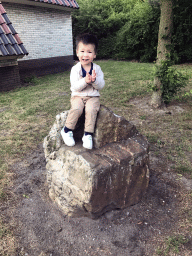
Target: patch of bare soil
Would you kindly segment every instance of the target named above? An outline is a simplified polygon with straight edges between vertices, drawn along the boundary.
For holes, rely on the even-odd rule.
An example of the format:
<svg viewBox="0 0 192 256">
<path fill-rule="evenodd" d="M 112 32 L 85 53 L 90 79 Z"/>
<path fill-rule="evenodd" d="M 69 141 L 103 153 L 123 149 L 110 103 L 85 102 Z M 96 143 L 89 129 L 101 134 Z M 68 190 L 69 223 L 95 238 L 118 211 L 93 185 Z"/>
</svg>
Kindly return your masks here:
<svg viewBox="0 0 192 256">
<path fill-rule="evenodd" d="M 184 200 L 184 196 L 192 190 L 192 182 L 185 178 L 177 179 L 177 175 L 170 172 L 162 159 L 155 157 L 151 152 L 151 164 L 149 188 L 139 203 L 123 210 L 117 210 L 106 213 L 98 219 L 94 220 L 86 217 L 76 218 L 69 218 L 62 213 L 57 205 L 50 200 L 48 196 L 48 190 L 46 180 L 46 164 L 42 145 L 37 150 L 26 156 L 24 161 L 16 163 L 12 168 L 15 175 L 13 182 L 13 186 L 9 187 L 10 199 L 1 209 L 3 220 L 11 226 L 16 238 L 16 253 L 13 255 L 45 256 L 63 256 L 67 255 L 76 256 L 78 255 L 83 256 L 87 255 L 92 256 L 132 256 L 157 255 L 157 248 L 163 244 L 165 238 L 171 236 L 176 232 L 181 233 L 180 226 L 182 216 L 180 208 Z M 182 245 L 182 253 L 177 255 L 187 256 L 191 255 L 192 247 L 192 237 L 187 233 L 187 242 Z"/>
</svg>

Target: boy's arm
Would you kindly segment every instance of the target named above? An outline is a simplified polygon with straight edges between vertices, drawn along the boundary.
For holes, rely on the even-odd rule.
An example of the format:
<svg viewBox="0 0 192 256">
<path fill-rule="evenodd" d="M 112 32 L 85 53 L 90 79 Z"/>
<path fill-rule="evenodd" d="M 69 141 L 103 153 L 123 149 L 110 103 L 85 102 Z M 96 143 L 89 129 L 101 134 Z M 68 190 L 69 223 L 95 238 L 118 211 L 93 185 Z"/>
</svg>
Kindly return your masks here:
<svg viewBox="0 0 192 256">
<path fill-rule="evenodd" d="M 87 87 L 87 82 L 86 84 L 85 78 L 80 78 L 79 73 L 79 71 L 77 70 L 75 70 L 74 66 L 71 70 L 70 76 L 71 90 L 73 91 L 77 91 L 77 92 L 81 91 Z"/>
<path fill-rule="evenodd" d="M 96 72 L 96 78 L 95 82 L 92 83 L 92 85 L 95 89 L 100 90 L 104 87 L 105 84 L 104 75 L 100 67 L 99 67 L 97 71 Z"/>
</svg>

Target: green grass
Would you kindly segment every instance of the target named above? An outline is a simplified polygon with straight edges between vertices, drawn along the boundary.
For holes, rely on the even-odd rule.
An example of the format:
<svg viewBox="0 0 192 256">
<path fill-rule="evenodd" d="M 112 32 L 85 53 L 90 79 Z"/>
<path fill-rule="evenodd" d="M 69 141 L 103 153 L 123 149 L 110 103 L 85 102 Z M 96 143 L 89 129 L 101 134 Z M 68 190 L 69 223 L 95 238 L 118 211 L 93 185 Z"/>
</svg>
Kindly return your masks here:
<svg viewBox="0 0 192 256">
<path fill-rule="evenodd" d="M 110 108 L 117 114 L 124 116 L 128 120 L 133 121 L 137 121 L 137 128 L 141 133 L 147 137 L 154 149 L 155 156 L 162 157 L 172 166 L 172 170 L 192 178 L 192 169 L 191 165 L 192 159 L 192 110 L 192 65 L 181 65 L 175 66 L 181 71 L 188 74 L 190 78 L 188 86 L 182 90 L 181 94 L 177 96 L 171 104 L 184 110 L 173 114 L 162 114 L 157 111 L 154 115 L 149 111 L 145 112 L 145 104 L 149 103 L 151 94 L 148 90 L 148 85 L 151 81 L 153 73 L 153 64 L 149 63 L 136 63 L 121 61 L 103 60 L 105 61 L 97 61 L 104 73 L 106 85 L 101 92 L 101 103 Z M 43 138 L 47 135 L 54 121 L 57 114 L 70 108 L 70 83 L 69 79 L 70 71 L 58 74 L 45 76 L 40 78 L 33 77 L 28 80 L 30 86 L 21 88 L 8 92 L 0 93 L 0 123 L 1 127 L 0 134 L 0 202 L 3 202 L 7 197 L 5 188 L 9 181 L 9 176 L 5 174 L 10 171 L 11 165 L 16 161 L 25 157 L 25 155 L 36 148 L 39 144 L 43 142 Z M 170 238 L 173 240 L 168 240 L 167 248 L 171 250 L 179 248 L 177 244 L 173 248 L 174 239 Z M 138 99 L 144 100 L 145 103 L 142 109 L 138 103 L 133 104 L 131 100 Z M 4 227 L 0 225 L 0 236 L 7 235 Z"/>
<path fill-rule="evenodd" d="M 12 158 L 18 157 L 23 155 L 38 143 L 42 142 L 43 138 L 53 122 L 56 114 L 70 108 L 70 89 L 69 72 L 65 72 L 61 74 L 51 75 L 45 77 L 32 79 L 32 81 L 35 86 L 32 85 L 9 92 L 1 93 L 0 98 L 0 111 L 1 125 L 0 142 L 2 146 L 0 152 L 3 157 L 7 155 Z M 110 107 L 114 106 L 119 107 L 123 106 L 131 98 L 137 95 L 146 94 L 146 80 L 150 80 L 153 64 L 141 64 L 125 62 L 105 61 L 100 61 L 99 63 L 105 74 L 106 85 L 102 92 L 102 96 L 101 101 Z"/>
<path fill-rule="evenodd" d="M 166 255 L 170 255 L 169 253 L 171 252 L 178 255 L 181 251 L 181 249 L 182 245 L 186 244 L 188 241 L 189 240 L 182 235 L 174 235 L 176 236 L 172 236 L 168 237 L 165 241 L 165 245 L 164 248 L 158 248 L 157 251 L 157 255 L 166 256 Z"/>
<path fill-rule="evenodd" d="M 123 106 L 132 98 L 141 95 L 147 95 L 147 85 L 149 81 L 152 77 L 153 71 L 153 64 L 143 63 L 137 64 L 139 63 L 134 63 L 122 61 L 113 61 L 107 60 L 109 61 L 103 61 L 99 62 L 100 65 L 105 74 L 105 78 L 106 84 L 102 92 L 102 99 L 105 104 L 109 104 L 115 107 Z"/>
<path fill-rule="evenodd" d="M 40 78 L 31 78 L 30 82 L 30 86 L 3 93 L 0 94 L 0 113 L 1 123 L 0 142 L 1 146 L 0 151 L 2 158 L 14 159 L 20 157 L 33 148 L 39 143 L 41 143 L 44 137 L 49 130 L 53 122 L 56 115 L 64 110 L 69 109 L 70 105 L 70 90 L 69 71 L 60 74 L 50 75 Z M 132 98 L 150 96 L 150 92 L 147 90 L 147 86 L 152 78 L 154 65 L 151 63 L 136 63 L 121 61 L 105 60 L 107 61 L 96 61 L 101 67 L 105 75 L 106 84 L 104 88 L 101 92 L 101 103 L 113 109 L 115 109 L 129 118 L 132 114 L 136 116 L 135 110 L 129 102 Z M 148 128 L 144 126 L 138 127 L 148 138 L 151 143 L 157 143 L 158 140 L 164 140 L 163 136 L 170 137 L 175 137 L 174 131 L 178 134 L 172 143 L 175 145 L 171 152 L 181 157 L 186 151 L 191 152 L 191 133 L 192 127 L 191 123 L 192 119 L 192 111 L 186 111 L 175 116 L 161 116 L 157 115 Z M 190 109 L 192 102 L 192 94 L 186 94 L 192 89 L 192 84 L 189 82 L 189 87 L 184 89 L 183 94 L 176 98 L 180 102 L 185 102 Z M 192 67 L 188 65 L 175 66 L 184 73 L 188 74 L 191 79 L 192 76 Z M 148 120 L 148 113 L 140 113 L 138 118 L 144 122 Z M 0 164 L 3 169 L 7 169 L 7 161 L 1 159 Z M 162 123 L 166 124 L 162 131 L 157 129 Z M 169 130 L 173 125 L 174 129 Z M 179 141 L 182 137 L 182 143 Z M 180 161 L 179 165 L 183 166 Z"/>
<path fill-rule="evenodd" d="M 29 81 L 30 86 L 17 89 L 13 91 L 2 93 L 0 95 L 0 116 L 1 120 L 0 143 L 0 153 L 2 157 L 0 163 L 1 169 L 8 169 L 8 163 L 5 159 L 15 159 L 23 156 L 43 140 L 52 125 L 56 115 L 64 110 L 69 109 L 70 105 L 70 90 L 69 71 L 63 73 L 54 75 L 50 75 L 40 78 L 32 77 Z M 104 73 L 106 84 L 104 88 L 101 92 L 101 103 L 115 110 L 128 119 L 131 117 L 133 119 L 138 117 L 134 107 L 129 103 L 130 99 L 150 96 L 150 92 L 146 89 L 148 84 L 152 78 L 154 65 L 151 63 L 135 63 L 123 61 L 103 60 L 105 61 L 97 61 Z M 167 145 L 171 153 L 181 157 L 187 152 L 191 153 L 191 133 L 192 127 L 191 123 L 192 119 L 192 111 L 186 111 L 175 116 L 156 116 L 149 126 L 142 125 L 137 127 L 142 133 L 148 137 L 150 143 L 157 143 L 165 140 L 163 136 L 171 138 L 175 137 L 172 143 L 174 147 Z M 192 94 L 189 93 L 192 87 L 191 81 L 187 89 L 186 87 L 178 98 L 179 102 L 185 102 L 190 109 L 191 106 Z M 192 67 L 188 65 L 175 66 L 184 73 L 188 74 L 191 79 L 192 76 Z M 138 118 L 145 123 L 149 117 L 149 113 L 144 113 L 140 112 Z M 179 166 L 185 166 L 180 169 L 189 171 L 189 165 L 183 165 L 181 160 L 175 170 Z M 163 130 L 156 129 L 164 123 Z M 174 133 L 178 133 L 176 137 Z"/>
</svg>

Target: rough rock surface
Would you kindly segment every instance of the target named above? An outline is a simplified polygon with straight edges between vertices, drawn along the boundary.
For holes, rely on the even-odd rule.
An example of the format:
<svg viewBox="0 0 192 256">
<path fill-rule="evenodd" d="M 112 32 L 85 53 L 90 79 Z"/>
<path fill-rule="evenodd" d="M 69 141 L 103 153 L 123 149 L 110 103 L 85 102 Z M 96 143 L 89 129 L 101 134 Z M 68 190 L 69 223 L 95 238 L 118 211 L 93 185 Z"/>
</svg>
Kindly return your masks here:
<svg viewBox="0 0 192 256">
<path fill-rule="evenodd" d="M 87 150 L 83 148 L 81 140 L 83 133 L 84 116 L 80 119 L 74 132 L 74 137 L 77 144 L 73 147 L 68 147 L 63 144 L 60 134 L 60 130 L 64 125 L 68 114 L 68 110 L 56 116 L 56 120 L 49 134 L 44 140 L 44 151 L 47 163 L 46 167 L 47 171 L 47 179 L 49 187 L 49 197 L 58 204 L 64 213 L 70 216 L 84 216 L 97 217 L 101 215 L 105 212 L 114 209 L 122 209 L 126 207 L 137 203 L 148 186 L 149 178 L 149 166 L 148 143 L 146 139 L 139 133 L 133 125 L 122 117 L 116 115 L 111 111 L 102 105 L 98 114 L 94 138 L 94 150 Z"/>
</svg>

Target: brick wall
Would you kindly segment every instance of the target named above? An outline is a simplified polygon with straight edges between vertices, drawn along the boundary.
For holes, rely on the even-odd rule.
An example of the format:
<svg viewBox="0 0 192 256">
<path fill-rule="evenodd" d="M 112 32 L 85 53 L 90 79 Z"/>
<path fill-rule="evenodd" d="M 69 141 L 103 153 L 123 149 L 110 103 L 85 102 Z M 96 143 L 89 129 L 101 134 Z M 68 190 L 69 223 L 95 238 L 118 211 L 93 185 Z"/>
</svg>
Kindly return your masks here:
<svg viewBox="0 0 192 256">
<path fill-rule="evenodd" d="M 33 59 L 38 59 L 54 57 L 62 56 L 66 56 L 73 55 L 72 28 L 71 16 L 71 12 L 52 9 L 19 4 L 7 3 L 2 1 L 5 9 L 15 29 L 23 42 L 25 47 L 29 53 L 29 55 L 24 57 L 21 61 Z"/>
<path fill-rule="evenodd" d="M 12 66 L 0 67 L 0 92 L 4 91 L 8 91 L 17 88 L 19 85 L 20 87 L 20 80 L 19 69 L 18 65 L 14 65 L 16 66 Z"/>
</svg>

